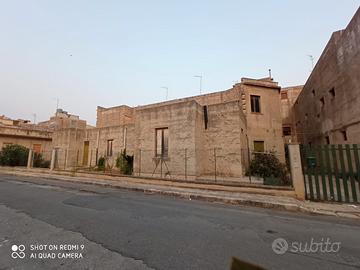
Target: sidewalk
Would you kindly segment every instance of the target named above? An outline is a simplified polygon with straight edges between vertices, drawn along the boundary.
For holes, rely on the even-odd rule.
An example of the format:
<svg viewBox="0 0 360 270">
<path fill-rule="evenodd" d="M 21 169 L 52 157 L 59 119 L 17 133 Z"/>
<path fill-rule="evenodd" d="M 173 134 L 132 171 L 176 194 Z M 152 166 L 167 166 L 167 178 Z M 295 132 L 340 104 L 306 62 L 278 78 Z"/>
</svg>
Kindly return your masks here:
<svg viewBox="0 0 360 270">
<path fill-rule="evenodd" d="M 48 171 L 32 169 L 28 170 L 16 168 L 0 168 L 0 173 L 22 176 L 36 177 L 66 181 L 77 183 L 82 183 L 99 185 L 109 187 L 140 191 L 146 193 L 153 193 L 180 197 L 192 200 L 192 199 L 241 205 L 245 205 L 256 206 L 266 208 L 281 209 L 291 211 L 297 211 L 306 213 L 317 214 L 360 219 L 360 205 L 312 202 L 308 201 L 300 201 L 294 198 L 293 191 L 289 189 L 274 189 L 254 187 L 235 187 L 189 183 L 152 179 L 146 179 L 127 177 L 120 177 L 77 173 L 59 172 L 55 171 L 51 173 Z"/>
</svg>

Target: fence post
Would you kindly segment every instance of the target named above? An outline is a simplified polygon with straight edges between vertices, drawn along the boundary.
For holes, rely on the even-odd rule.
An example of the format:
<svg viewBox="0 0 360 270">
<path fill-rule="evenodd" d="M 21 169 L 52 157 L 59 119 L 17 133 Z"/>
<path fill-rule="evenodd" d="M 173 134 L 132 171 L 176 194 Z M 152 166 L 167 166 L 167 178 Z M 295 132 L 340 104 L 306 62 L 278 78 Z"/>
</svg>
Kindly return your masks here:
<svg viewBox="0 0 360 270">
<path fill-rule="evenodd" d="M 66 170 L 67 163 L 67 159 L 68 149 L 65 149 L 64 165 L 64 170 Z"/>
<path fill-rule="evenodd" d="M 304 200 L 305 198 L 305 188 L 304 177 L 302 168 L 300 150 L 300 146 L 297 144 L 289 144 L 288 147 L 289 152 L 289 156 L 291 175 L 293 185 L 295 192 L 296 197 L 299 199 Z"/>
<path fill-rule="evenodd" d="M 187 148 L 185 148 L 185 180 L 187 180 Z"/>
<path fill-rule="evenodd" d="M 92 163 L 92 159 L 93 151 L 92 149 L 90 152 L 90 159 L 89 166 L 87 167 L 91 167 Z"/>
<path fill-rule="evenodd" d="M 214 148 L 214 158 L 215 172 L 215 183 L 217 179 L 217 171 L 216 156 L 216 148 Z"/>
<path fill-rule="evenodd" d="M 78 165 L 79 154 L 79 150 L 77 150 L 76 162 L 75 167 L 75 171 L 77 171 Z"/>
<path fill-rule="evenodd" d="M 27 169 L 30 169 L 32 166 L 33 152 L 33 150 L 31 149 L 29 149 L 28 158 L 27 165 Z"/>
<path fill-rule="evenodd" d="M 141 149 L 139 149 L 139 173 L 138 171 L 140 177 L 141 173 Z"/>
<path fill-rule="evenodd" d="M 52 151 L 51 160 L 50 167 L 50 171 L 53 171 L 55 166 L 56 153 L 56 149 L 53 149 Z"/>
</svg>

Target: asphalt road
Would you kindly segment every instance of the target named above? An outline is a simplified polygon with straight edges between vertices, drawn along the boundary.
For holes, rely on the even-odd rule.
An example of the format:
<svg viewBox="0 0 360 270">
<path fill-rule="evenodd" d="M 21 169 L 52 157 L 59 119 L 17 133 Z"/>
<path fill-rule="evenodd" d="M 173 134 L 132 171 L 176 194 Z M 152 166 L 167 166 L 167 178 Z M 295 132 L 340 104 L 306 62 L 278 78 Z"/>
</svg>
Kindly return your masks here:
<svg viewBox="0 0 360 270">
<path fill-rule="evenodd" d="M 322 216 L 317 216 L 266 209 L 203 202 L 108 188 L 70 183 L 55 180 L 13 176 L 0 174 L 0 269 L 182 269 L 229 269 L 232 256 L 271 269 L 360 269 L 360 221 Z M 50 259 L 29 258 L 31 244 L 45 244 L 57 246 L 62 243 L 84 246 L 82 251 L 70 251 L 81 253 L 84 258 Z M 296 245 L 304 247 L 312 242 L 324 245 L 327 239 L 332 245 L 334 253 L 319 250 L 310 252 L 293 250 Z M 284 255 L 275 254 L 271 246 L 276 238 L 284 238 L 290 247 Z M 13 244 L 26 246 L 26 255 L 25 259 L 11 258 L 12 253 L 11 248 Z"/>
</svg>

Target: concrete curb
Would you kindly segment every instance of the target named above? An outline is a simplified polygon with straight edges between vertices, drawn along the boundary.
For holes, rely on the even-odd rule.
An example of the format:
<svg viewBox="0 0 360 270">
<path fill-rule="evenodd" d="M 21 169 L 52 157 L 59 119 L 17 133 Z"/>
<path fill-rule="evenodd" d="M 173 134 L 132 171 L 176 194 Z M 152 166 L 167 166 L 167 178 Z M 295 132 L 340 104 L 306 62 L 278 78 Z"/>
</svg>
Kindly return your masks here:
<svg viewBox="0 0 360 270">
<path fill-rule="evenodd" d="M 169 191 L 158 189 L 151 187 L 147 188 L 136 186 L 126 185 L 119 183 L 115 183 L 110 180 L 101 180 L 101 182 L 97 179 L 89 180 L 77 178 L 79 180 L 68 179 L 56 174 L 32 173 L 33 172 L 28 173 L 21 171 L 2 172 L 11 175 L 18 175 L 32 177 L 39 177 L 43 179 L 50 179 L 64 181 L 72 183 L 80 183 L 105 187 L 142 192 L 146 194 L 157 194 L 176 197 L 191 200 L 197 200 L 211 202 L 215 202 L 236 205 L 241 205 L 265 208 L 270 209 L 284 210 L 294 212 L 300 212 L 315 215 L 323 215 L 347 218 L 360 219 L 360 212 L 342 211 L 334 211 L 316 208 L 306 205 L 306 202 L 297 201 L 299 203 L 287 203 L 265 202 L 260 200 L 252 199 L 251 200 L 243 198 L 235 198 L 219 196 L 199 194 L 195 192 L 188 191 L 190 192 Z M 23 181 L 26 182 L 33 183 L 33 181 Z M 64 176 L 67 177 L 72 178 L 72 176 Z"/>
</svg>

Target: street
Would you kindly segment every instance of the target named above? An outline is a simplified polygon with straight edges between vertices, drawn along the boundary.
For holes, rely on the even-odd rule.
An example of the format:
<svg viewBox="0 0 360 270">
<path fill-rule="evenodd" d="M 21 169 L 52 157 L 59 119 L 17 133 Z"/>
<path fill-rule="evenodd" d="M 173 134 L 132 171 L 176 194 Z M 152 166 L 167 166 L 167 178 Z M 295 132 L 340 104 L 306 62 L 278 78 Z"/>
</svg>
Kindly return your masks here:
<svg viewBox="0 0 360 270">
<path fill-rule="evenodd" d="M 131 191 L 45 179 L 0 174 L 0 269 L 180 269 L 230 269 L 231 258 L 235 257 L 268 269 L 360 269 L 360 222 L 357 220 L 293 213 L 283 211 L 190 200 Z M 272 248 L 272 242 L 278 238 L 283 238 L 289 243 L 307 243 L 329 239 L 340 244 L 339 252 L 295 252 L 289 251 L 281 255 L 275 253 Z M 74 250 L 80 250 L 84 258 L 30 258 L 30 249 L 33 244 L 52 245 L 68 244 L 74 246 Z M 11 247 L 16 244 L 26 246 L 24 259 L 11 257 Z"/>
</svg>

